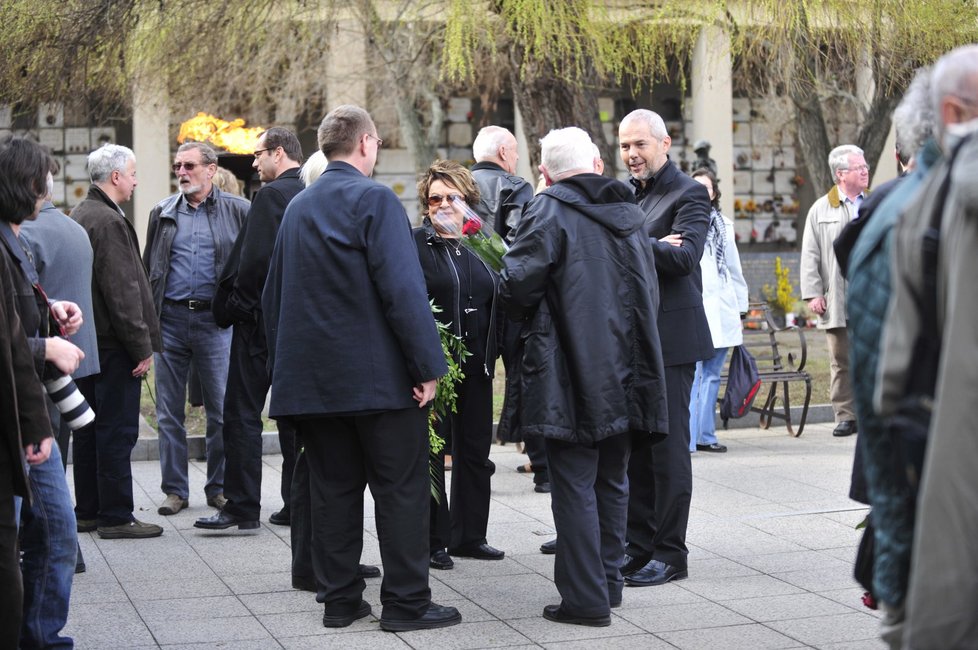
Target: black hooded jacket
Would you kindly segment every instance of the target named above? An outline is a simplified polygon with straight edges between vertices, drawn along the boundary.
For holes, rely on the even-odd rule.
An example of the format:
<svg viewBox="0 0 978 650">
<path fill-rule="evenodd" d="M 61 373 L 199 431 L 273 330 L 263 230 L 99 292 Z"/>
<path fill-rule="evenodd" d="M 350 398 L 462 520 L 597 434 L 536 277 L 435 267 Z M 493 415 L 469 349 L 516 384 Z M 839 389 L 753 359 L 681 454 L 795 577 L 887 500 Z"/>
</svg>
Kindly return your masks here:
<svg viewBox="0 0 978 650">
<path fill-rule="evenodd" d="M 507 414 L 519 422 L 519 435 L 539 435 L 587 445 L 631 430 L 663 435 L 669 430 L 662 354 L 657 327 L 658 285 L 653 255 L 644 226 L 645 219 L 629 187 L 618 181 L 588 172 L 560 181 L 533 199 L 524 212 L 501 274 L 500 300 L 509 317 L 524 319 L 521 335 L 523 355 L 512 396 L 518 393 L 518 402 L 507 393 Z"/>
</svg>

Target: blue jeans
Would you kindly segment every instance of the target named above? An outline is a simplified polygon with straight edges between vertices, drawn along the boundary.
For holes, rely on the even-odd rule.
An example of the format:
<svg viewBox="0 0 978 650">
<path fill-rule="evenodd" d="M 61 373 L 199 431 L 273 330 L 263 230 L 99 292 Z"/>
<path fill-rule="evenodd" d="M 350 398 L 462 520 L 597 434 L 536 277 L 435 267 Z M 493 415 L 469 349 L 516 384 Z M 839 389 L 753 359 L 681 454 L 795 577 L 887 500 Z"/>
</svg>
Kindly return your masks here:
<svg viewBox="0 0 978 650">
<path fill-rule="evenodd" d="M 192 311 L 188 307 L 164 303 L 160 322 L 164 352 L 155 354 L 155 379 L 157 395 L 157 411 L 162 482 L 161 487 L 164 494 L 174 494 L 184 499 L 189 498 L 188 459 L 186 430 L 184 426 L 188 377 L 191 361 L 199 374 L 207 421 L 206 432 L 207 479 L 204 492 L 209 497 L 222 493 L 224 473 L 223 408 L 227 378 L 232 331 L 218 329 L 210 310 Z"/>
<path fill-rule="evenodd" d="M 70 596 L 78 548 L 76 522 L 73 506 L 57 444 L 52 444 L 50 457 L 43 463 L 30 467 L 30 486 L 33 504 L 22 503 L 20 539 L 23 553 L 24 612 L 20 648 L 74 648 L 73 639 L 59 635 L 67 621 Z"/>
<path fill-rule="evenodd" d="M 709 445 L 717 442 L 715 431 L 715 419 L 716 405 L 720 384 L 720 377 L 729 348 L 717 348 L 713 358 L 697 363 L 691 392 L 690 407 L 690 452 L 696 451 L 696 444 Z"/>
</svg>

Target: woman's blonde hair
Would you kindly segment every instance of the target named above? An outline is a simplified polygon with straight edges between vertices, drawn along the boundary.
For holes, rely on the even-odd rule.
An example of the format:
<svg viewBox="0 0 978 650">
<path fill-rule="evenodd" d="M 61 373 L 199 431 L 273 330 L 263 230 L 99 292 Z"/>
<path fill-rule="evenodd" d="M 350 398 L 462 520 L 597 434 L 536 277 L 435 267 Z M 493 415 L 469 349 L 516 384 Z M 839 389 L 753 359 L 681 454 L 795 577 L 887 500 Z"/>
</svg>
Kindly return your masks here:
<svg viewBox="0 0 978 650">
<path fill-rule="evenodd" d="M 479 203 L 480 197 L 478 186 L 469 170 L 458 162 L 454 160 L 435 160 L 419 180 L 417 186 L 422 215 L 427 216 L 429 212 L 428 201 L 428 193 L 431 185 L 434 181 L 439 180 L 457 189 L 463 196 L 468 206 L 474 206 Z"/>
</svg>

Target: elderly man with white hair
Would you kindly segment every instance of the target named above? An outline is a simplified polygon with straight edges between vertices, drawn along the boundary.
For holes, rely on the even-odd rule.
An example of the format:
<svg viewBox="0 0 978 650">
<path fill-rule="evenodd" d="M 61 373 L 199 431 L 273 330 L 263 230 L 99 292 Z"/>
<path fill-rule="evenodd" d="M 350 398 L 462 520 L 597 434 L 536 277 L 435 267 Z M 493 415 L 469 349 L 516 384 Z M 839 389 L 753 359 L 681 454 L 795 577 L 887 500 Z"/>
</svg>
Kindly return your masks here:
<svg viewBox="0 0 978 650">
<path fill-rule="evenodd" d="M 93 383 L 83 382 L 81 388 L 96 413 L 95 424 L 75 434 L 75 484 L 77 500 L 76 511 L 79 532 L 97 529 L 100 536 L 108 538 L 142 538 L 162 535 L 161 526 L 135 521 L 130 456 L 138 437 L 141 380 L 151 367 L 154 353 L 162 349 L 160 329 L 146 272 L 140 258 L 136 233 L 119 206 L 130 199 L 137 182 L 135 157 L 131 149 L 119 145 L 107 144 L 90 154 L 88 164 L 92 183 L 87 196 L 70 214 L 86 231 L 94 252 L 92 291 L 93 312 L 98 342 L 100 370 Z"/>
<path fill-rule="evenodd" d="M 845 302 L 846 284 L 834 252 L 833 244 L 847 224 L 856 218 L 858 209 L 869 185 L 869 167 L 860 148 L 853 145 L 842 145 L 831 151 L 827 160 L 837 184 L 814 203 L 808 214 L 802 240 L 800 272 L 802 298 L 808 302 L 809 309 L 819 317 L 818 327 L 826 332 L 830 361 L 830 397 L 837 425 L 833 433 L 837 438 L 857 433 L 856 417 L 849 373 L 849 356 Z"/>
<path fill-rule="evenodd" d="M 550 465 L 553 516 L 558 535 L 554 580 L 563 601 L 545 608 L 543 616 L 551 621 L 592 626 L 610 625 L 610 608 L 620 606 L 628 492 L 627 466 L 633 435 L 659 439 L 668 429 L 665 377 L 657 327 L 658 289 L 653 253 L 645 229 L 645 217 L 628 185 L 594 173 L 594 153 L 590 137 L 581 129 L 573 127 L 553 131 L 542 139 L 542 172 L 550 186 L 527 205 L 501 272 L 500 298 L 510 318 L 524 318 L 525 349 L 521 366 L 524 387 L 519 415 L 524 436 L 543 436 Z"/>
<path fill-rule="evenodd" d="M 477 209 L 481 216 L 489 221 L 500 236 L 506 237 L 518 222 L 523 206 L 534 196 L 533 187 L 524 179 L 516 174 L 516 169 L 519 158 L 517 140 L 510 131 L 502 127 L 491 125 L 481 129 L 473 143 L 473 156 L 476 162 L 470 169 L 480 189 L 480 203 Z"/>
</svg>

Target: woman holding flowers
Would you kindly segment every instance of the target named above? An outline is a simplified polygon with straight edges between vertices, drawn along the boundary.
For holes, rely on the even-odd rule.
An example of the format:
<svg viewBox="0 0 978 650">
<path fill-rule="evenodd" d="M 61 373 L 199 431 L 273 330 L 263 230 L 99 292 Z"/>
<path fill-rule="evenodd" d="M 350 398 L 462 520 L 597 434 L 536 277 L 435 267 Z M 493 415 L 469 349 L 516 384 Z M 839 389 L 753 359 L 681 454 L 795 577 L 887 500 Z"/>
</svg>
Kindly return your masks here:
<svg viewBox="0 0 978 650">
<path fill-rule="evenodd" d="M 434 315 L 463 341 L 467 354 L 460 361 L 464 378 L 457 386 L 457 412 L 437 423 L 438 433 L 446 442 L 446 449 L 433 457 L 433 488 L 440 494 L 432 499 L 430 535 L 431 568 L 451 569 L 454 565 L 450 555 L 487 560 L 503 559 L 504 552 L 489 546 L 486 539 L 490 494 L 490 480 L 495 468 L 488 457 L 492 439 L 492 379 L 497 351 L 496 324 L 498 275 L 462 243 L 466 206 L 478 205 L 479 190 L 470 172 L 456 161 L 436 160 L 422 176 L 417 186 L 423 219 L 423 225 L 413 231 L 430 298 L 439 311 Z M 447 450 L 453 457 L 451 498 L 447 500 L 444 482 L 444 455 Z"/>
</svg>

